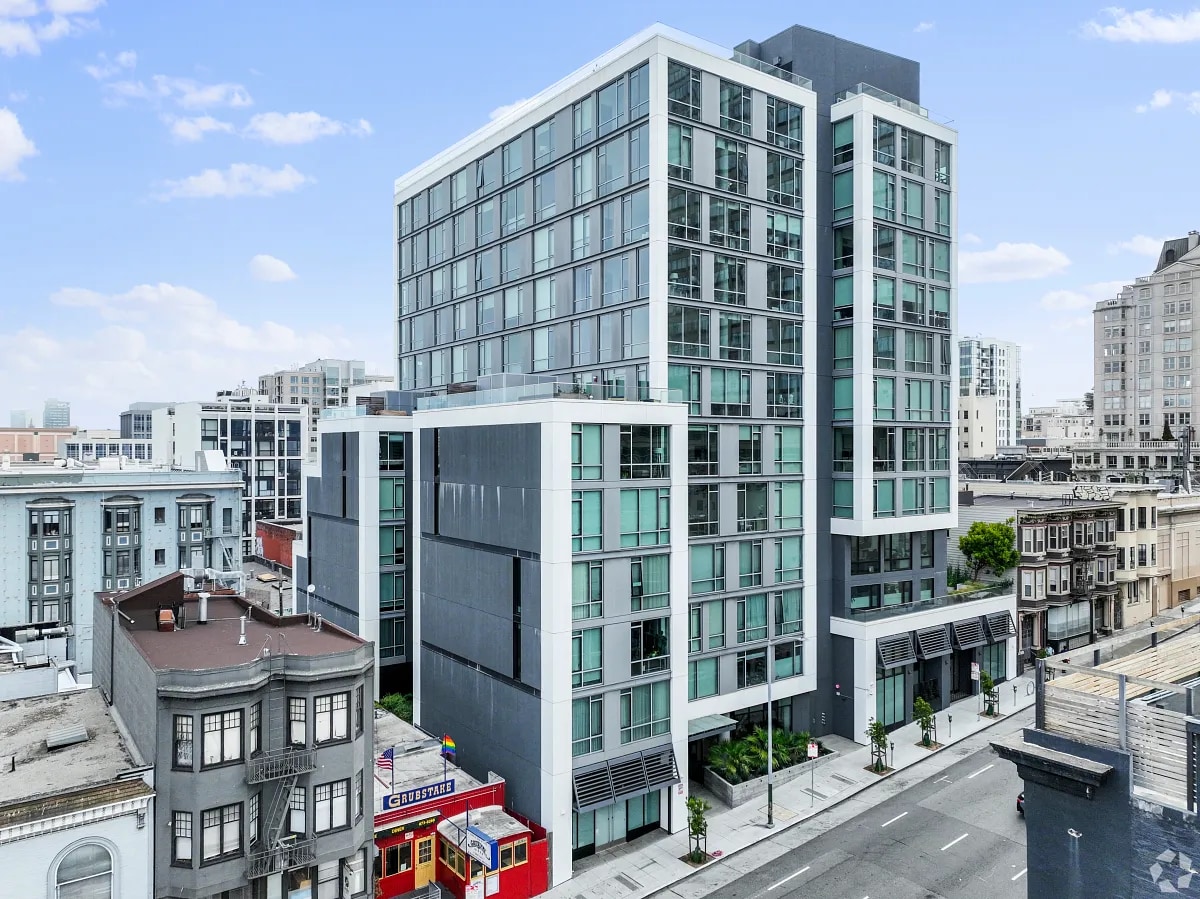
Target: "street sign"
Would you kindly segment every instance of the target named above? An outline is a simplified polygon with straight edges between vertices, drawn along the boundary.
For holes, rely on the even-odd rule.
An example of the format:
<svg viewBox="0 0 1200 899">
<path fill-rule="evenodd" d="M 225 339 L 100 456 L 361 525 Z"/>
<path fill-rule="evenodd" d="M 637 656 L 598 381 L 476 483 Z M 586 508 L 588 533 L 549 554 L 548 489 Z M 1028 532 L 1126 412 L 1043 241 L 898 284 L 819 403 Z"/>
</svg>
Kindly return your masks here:
<svg viewBox="0 0 1200 899">
<path fill-rule="evenodd" d="M 807 757 L 810 759 L 816 759 L 819 755 L 819 747 L 816 741 L 810 741 L 808 744 L 808 748 Z"/>
<path fill-rule="evenodd" d="M 979 663 L 973 662 L 971 664 L 971 679 L 974 681 L 980 681 L 980 667 Z"/>
</svg>

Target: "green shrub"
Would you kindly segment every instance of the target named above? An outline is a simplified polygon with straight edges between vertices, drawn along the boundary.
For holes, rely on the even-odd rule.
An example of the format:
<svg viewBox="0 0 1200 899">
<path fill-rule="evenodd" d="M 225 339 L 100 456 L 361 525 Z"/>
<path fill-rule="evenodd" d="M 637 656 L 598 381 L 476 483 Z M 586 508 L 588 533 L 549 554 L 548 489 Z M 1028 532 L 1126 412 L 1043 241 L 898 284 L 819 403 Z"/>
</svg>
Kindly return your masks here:
<svg viewBox="0 0 1200 899">
<path fill-rule="evenodd" d="M 402 720 L 411 724 L 413 720 L 412 696 L 394 693 L 382 696 L 377 705 L 395 715 Z"/>
</svg>

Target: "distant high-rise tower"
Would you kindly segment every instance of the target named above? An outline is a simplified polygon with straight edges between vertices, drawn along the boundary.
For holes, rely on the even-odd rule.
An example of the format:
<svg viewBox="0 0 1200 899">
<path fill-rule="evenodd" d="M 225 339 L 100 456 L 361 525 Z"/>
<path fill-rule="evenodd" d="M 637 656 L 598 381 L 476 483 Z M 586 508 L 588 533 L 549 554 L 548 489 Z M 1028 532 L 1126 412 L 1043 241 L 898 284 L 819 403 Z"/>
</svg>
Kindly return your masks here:
<svg viewBox="0 0 1200 899">
<path fill-rule="evenodd" d="M 994 437 L 990 421 L 984 429 L 984 446 L 959 447 L 964 457 L 995 455 L 997 447 L 1015 446 L 1021 433 L 1021 388 L 1020 347 L 1015 343 L 988 338 L 975 337 L 959 340 L 960 377 L 959 426 L 974 425 L 983 415 L 994 421 Z"/>
<path fill-rule="evenodd" d="M 31 410 L 12 410 L 10 413 L 10 427 L 17 428 L 30 428 L 34 426 L 34 419 Z"/>
<path fill-rule="evenodd" d="M 52 398 L 45 400 L 42 426 L 46 428 L 63 428 L 70 427 L 71 422 L 70 409 L 70 403 Z"/>
</svg>

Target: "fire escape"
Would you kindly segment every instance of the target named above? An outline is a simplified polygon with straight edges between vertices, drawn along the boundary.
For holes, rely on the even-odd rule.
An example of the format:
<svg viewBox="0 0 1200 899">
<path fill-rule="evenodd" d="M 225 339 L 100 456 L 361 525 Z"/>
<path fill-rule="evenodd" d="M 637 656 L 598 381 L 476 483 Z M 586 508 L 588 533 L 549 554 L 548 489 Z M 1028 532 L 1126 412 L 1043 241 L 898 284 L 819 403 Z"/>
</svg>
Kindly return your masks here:
<svg viewBox="0 0 1200 899">
<path fill-rule="evenodd" d="M 282 654 L 272 653 L 269 660 L 269 679 L 266 706 L 267 738 L 263 753 L 248 760 L 245 779 L 249 785 L 263 784 L 274 786 L 274 793 L 263 821 L 263 838 L 257 849 L 248 856 L 247 879 L 252 879 L 309 865 L 316 861 L 315 838 L 308 828 L 306 815 L 302 833 L 295 832 L 289 824 L 292 799 L 299 777 L 316 770 L 315 750 L 306 746 L 304 733 L 300 733 L 297 741 L 288 733 L 287 684 L 285 676 L 285 660 Z M 264 797 L 269 791 L 269 787 L 264 787 Z"/>
</svg>

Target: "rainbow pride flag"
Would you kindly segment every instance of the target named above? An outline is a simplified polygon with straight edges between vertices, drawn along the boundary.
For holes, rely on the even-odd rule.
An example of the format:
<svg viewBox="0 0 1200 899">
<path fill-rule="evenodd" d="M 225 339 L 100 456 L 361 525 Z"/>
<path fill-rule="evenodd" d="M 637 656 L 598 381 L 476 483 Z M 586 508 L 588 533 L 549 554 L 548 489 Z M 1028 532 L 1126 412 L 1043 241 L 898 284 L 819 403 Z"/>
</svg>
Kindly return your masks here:
<svg viewBox="0 0 1200 899">
<path fill-rule="evenodd" d="M 456 745 L 454 739 L 448 735 L 443 735 L 441 752 L 443 756 L 453 758 L 456 753 Z"/>
</svg>

